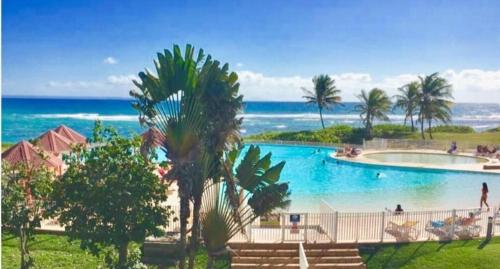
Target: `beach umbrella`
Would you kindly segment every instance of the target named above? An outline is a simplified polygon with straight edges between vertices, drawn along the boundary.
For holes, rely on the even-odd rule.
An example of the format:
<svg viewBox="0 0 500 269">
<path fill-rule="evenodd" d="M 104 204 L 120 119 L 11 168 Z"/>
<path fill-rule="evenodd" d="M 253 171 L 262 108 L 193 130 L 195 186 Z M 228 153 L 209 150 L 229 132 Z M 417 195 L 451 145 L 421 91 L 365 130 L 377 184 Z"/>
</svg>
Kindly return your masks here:
<svg viewBox="0 0 500 269">
<path fill-rule="evenodd" d="M 86 138 L 82 135 L 74 130 L 64 125 L 60 125 L 60 126 L 54 129 L 55 132 L 64 137 L 68 139 L 74 143 L 81 144 L 85 144 L 86 142 Z"/>
<path fill-rule="evenodd" d="M 162 133 L 156 128 L 152 127 L 153 128 L 150 128 L 145 132 L 141 134 L 143 140 L 143 144 L 148 144 L 152 146 L 153 147 L 157 147 L 163 144 L 165 139 Z"/>
<path fill-rule="evenodd" d="M 76 144 L 76 143 L 60 135 L 54 131 L 50 130 L 40 136 L 37 140 L 37 145 L 41 148 L 47 151 L 57 154 L 61 152 L 67 152 L 71 151 L 71 148 L 72 144 Z"/>
<path fill-rule="evenodd" d="M 20 163 L 27 165 L 32 165 L 35 167 L 45 166 L 49 168 L 55 169 L 59 173 L 61 173 L 63 164 L 62 160 L 53 155 L 33 146 L 32 144 L 24 140 L 8 149 L 2 153 L 2 160 L 7 162 L 12 165 L 16 165 Z"/>
</svg>

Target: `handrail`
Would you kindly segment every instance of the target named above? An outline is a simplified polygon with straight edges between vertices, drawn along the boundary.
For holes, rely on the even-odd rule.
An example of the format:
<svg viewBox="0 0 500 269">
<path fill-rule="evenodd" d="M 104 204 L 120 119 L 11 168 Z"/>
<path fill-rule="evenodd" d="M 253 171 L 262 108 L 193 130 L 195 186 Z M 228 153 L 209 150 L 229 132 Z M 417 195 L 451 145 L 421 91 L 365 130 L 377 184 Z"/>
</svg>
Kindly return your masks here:
<svg viewBox="0 0 500 269">
<path fill-rule="evenodd" d="M 309 266 L 305 252 L 303 246 L 302 242 L 299 242 L 299 268 L 302 269 L 308 269 L 309 267 Z"/>
</svg>

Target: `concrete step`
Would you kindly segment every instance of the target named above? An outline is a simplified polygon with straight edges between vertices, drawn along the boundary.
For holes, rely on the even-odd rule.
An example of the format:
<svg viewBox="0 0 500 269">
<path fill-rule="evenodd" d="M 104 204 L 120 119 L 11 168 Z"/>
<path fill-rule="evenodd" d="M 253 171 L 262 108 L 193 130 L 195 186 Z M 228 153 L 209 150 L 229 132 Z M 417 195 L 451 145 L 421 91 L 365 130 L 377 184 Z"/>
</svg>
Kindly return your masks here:
<svg viewBox="0 0 500 269">
<path fill-rule="evenodd" d="M 294 249 L 298 249 L 298 243 L 233 243 L 229 244 L 230 248 L 235 249 Z M 337 249 L 354 248 L 358 248 L 357 244 L 347 243 L 340 244 L 328 243 L 304 243 L 303 246 L 305 250 L 310 249 Z"/>
<path fill-rule="evenodd" d="M 238 264 L 276 264 L 274 263 L 283 264 L 299 264 L 299 257 L 238 257 L 234 256 L 236 257 L 232 257 L 232 262 Z M 352 257 L 308 257 L 309 264 L 315 264 L 324 263 L 331 264 L 333 263 L 338 264 L 361 263 L 363 262 L 361 256 L 354 256 Z"/>
<path fill-rule="evenodd" d="M 299 253 L 298 250 L 262 250 L 235 250 L 234 256 L 249 257 L 298 257 Z M 358 249 L 319 249 L 317 250 L 310 250 L 306 251 L 306 257 L 322 257 L 326 256 L 337 257 L 341 256 L 343 257 L 348 256 L 346 257 L 358 256 Z"/>
<path fill-rule="evenodd" d="M 299 264 L 232 264 L 231 268 L 234 269 L 249 269 L 260 268 L 275 269 L 284 268 L 289 269 L 294 268 L 299 268 Z M 310 269 L 320 268 L 347 269 L 364 269 L 367 267 L 362 263 L 353 263 L 351 264 L 327 264 L 309 265 Z"/>
</svg>

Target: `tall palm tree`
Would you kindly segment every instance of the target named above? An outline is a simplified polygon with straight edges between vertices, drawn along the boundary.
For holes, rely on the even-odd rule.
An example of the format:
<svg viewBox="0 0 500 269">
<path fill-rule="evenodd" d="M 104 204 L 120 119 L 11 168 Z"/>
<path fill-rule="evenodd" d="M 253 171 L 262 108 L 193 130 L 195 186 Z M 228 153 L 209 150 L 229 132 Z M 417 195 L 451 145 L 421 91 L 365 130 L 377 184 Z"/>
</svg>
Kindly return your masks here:
<svg viewBox="0 0 500 269">
<path fill-rule="evenodd" d="M 424 130 L 424 122 L 427 121 L 428 125 L 429 136 L 432 140 L 432 131 L 431 129 L 433 120 L 441 121 L 445 123 L 451 121 L 451 107 L 453 103 L 450 99 L 452 99 L 452 87 L 443 77 L 442 79 L 437 72 L 424 77 L 419 77 L 421 88 L 419 102 L 419 119 L 421 130 L 422 139 L 425 139 Z"/>
<path fill-rule="evenodd" d="M 312 79 L 314 86 L 314 90 L 312 91 L 302 88 L 305 94 L 304 98 L 307 100 L 306 103 L 311 104 L 315 104 L 318 106 L 321 122 L 323 129 L 325 128 L 323 117 L 323 109 L 328 109 L 335 105 L 340 104 L 341 100 L 340 94 L 341 90 L 337 89 L 334 83 L 336 82 L 327 75 L 320 75 L 316 76 Z"/>
<path fill-rule="evenodd" d="M 355 110 L 359 112 L 365 126 L 365 137 L 370 140 L 373 136 L 372 133 L 373 121 L 376 119 L 386 121 L 390 120 L 386 114 L 390 110 L 391 102 L 385 91 L 375 88 L 368 92 L 368 93 L 364 90 L 362 90 L 361 94 L 357 96 L 361 103 L 362 104 L 356 105 Z"/>
<path fill-rule="evenodd" d="M 416 113 L 418 109 L 419 100 L 420 94 L 420 85 L 418 81 L 413 82 L 409 83 L 398 89 L 400 94 L 394 96 L 396 100 L 394 107 L 395 108 L 403 109 L 405 113 L 404 125 L 406 125 L 407 120 L 409 119 L 411 123 L 411 128 L 412 132 L 415 130 L 413 117 Z"/>
<path fill-rule="evenodd" d="M 237 74 L 229 71 L 228 63 L 221 66 L 218 61 L 212 59 L 210 55 L 205 58 L 201 49 L 194 59 L 194 48 L 187 44 L 184 58 L 181 54 L 178 46 L 174 46 L 173 54 L 167 49 L 164 54 L 159 54 L 156 64 L 157 77 L 148 72 L 139 74 L 141 82 L 134 82 L 140 91 L 130 93 L 136 100 L 134 107 L 139 110 L 141 121 L 158 129 L 165 138 L 163 148 L 167 156 L 173 163 L 173 168 L 167 177 L 175 179 L 179 185 L 179 195 L 181 199 L 181 210 L 180 214 L 181 226 L 181 248 L 185 250 L 187 226 L 187 219 L 190 213 L 189 200 L 193 201 L 193 220 L 191 228 L 191 240 L 188 248 L 189 252 L 189 268 L 193 268 L 195 253 L 198 246 L 200 223 L 200 211 L 202 204 L 202 197 L 208 180 L 218 180 L 223 169 L 222 163 L 223 153 L 232 148 L 233 143 L 240 144 L 239 130 L 241 123 L 241 118 L 236 117 L 242 106 L 242 97 L 239 93 L 239 86 Z M 182 269 L 185 265 L 185 254 L 183 250 L 179 265 Z"/>
<path fill-rule="evenodd" d="M 168 178 L 176 180 L 179 187 L 180 207 L 180 257 L 179 268 L 185 268 L 187 223 L 190 213 L 190 202 L 193 184 L 198 173 L 197 166 L 197 158 L 201 142 L 200 136 L 205 120 L 197 91 L 198 73 L 199 65 L 204 57 L 203 50 L 199 51 L 195 58 L 195 48 L 188 44 L 183 55 L 179 46 L 174 45 L 173 51 L 166 50 L 162 53 L 158 53 L 158 58 L 155 64 L 157 74 L 156 76 L 148 71 L 139 73 L 140 82 L 133 81 L 139 91 L 131 91 L 130 95 L 136 99 L 132 106 L 140 112 L 139 121 L 151 127 L 156 127 L 162 134 L 164 138 L 161 148 L 174 165 L 168 174 Z"/>
</svg>

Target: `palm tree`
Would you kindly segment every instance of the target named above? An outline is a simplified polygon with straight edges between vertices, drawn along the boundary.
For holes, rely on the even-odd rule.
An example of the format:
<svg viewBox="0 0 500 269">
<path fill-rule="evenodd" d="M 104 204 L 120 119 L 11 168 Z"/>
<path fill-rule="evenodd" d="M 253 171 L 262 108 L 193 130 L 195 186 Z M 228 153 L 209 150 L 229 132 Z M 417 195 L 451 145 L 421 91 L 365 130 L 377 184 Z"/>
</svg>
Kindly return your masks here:
<svg viewBox="0 0 500 269">
<path fill-rule="evenodd" d="M 395 95 L 396 101 L 394 107 L 395 108 L 403 109 L 405 113 L 404 125 L 406 125 L 406 121 L 409 119 L 411 123 L 411 128 L 412 132 L 415 130 L 413 117 L 416 113 L 418 108 L 420 93 L 420 85 L 418 81 L 413 82 L 409 83 L 398 89 L 401 94 Z"/>
<path fill-rule="evenodd" d="M 189 200 L 193 200 L 193 222 L 191 228 L 192 235 L 198 235 L 200 226 L 200 211 L 202 204 L 202 198 L 206 183 L 209 179 L 217 180 L 223 170 L 222 159 L 224 151 L 231 149 L 234 143 L 240 144 L 239 130 L 241 123 L 241 118 L 236 117 L 242 106 L 242 96 L 238 94 L 239 86 L 236 73 L 228 71 L 228 64 L 222 65 L 209 56 L 205 58 L 202 49 L 194 59 L 194 48 L 187 44 L 184 58 L 181 54 L 178 46 L 174 46 L 173 54 L 167 49 L 164 54 L 159 54 L 156 64 L 157 77 L 148 72 L 139 74 L 141 82 L 134 82 L 140 91 L 130 93 L 136 100 L 134 107 L 139 110 L 141 122 L 157 128 L 165 138 L 162 146 L 167 156 L 173 162 L 173 168 L 167 177 L 177 180 L 181 202 L 180 216 L 181 226 L 181 248 L 185 250 L 187 226 L 187 220 L 190 213 Z M 191 236 L 189 247 L 189 268 L 193 268 L 195 253 L 198 246 L 198 236 Z M 185 253 L 182 252 L 179 265 L 182 269 L 185 265 Z"/>
<path fill-rule="evenodd" d="M 391 102 L 385 91 L 377 88 L 373 88 L 368 94 L 365 90 L 362 90 L 361 94 L 357 96 L 361 103 L 355 107 L 355 110 L 359 112 L 365 126 L 366 138 L 369 139 L 373 138 L 372 133 L 373 121 L 376 119 L 386 121 L 390 120 L 386 114 L 390 110 Z"/>
<path fill-rule="evenodd" d="M 236 168 L 235 164 L 243 148 L 235 148 L 225 154 L 224 167 L 225 165 L 224 181 L 220 183 L 209 183 L 203 197 L 203 208 L 205 213 L 202 218 L 203 227 L 202 234 L 208 253 L 207 268 L 212 268 L 214 257 L 227 252 L 227 242 L 239 232 L 245 232 L 244 227 L 252 222 L 258 217 L 270 212 L 275 209 L 288 207 L 290 203 L 289 196 L 288 183 L 279 183 L 280 174 L 286 162 L 281 162 L 271 167 L 271 153 L 267 153 L 264 157 L 260 157 L 260 147 L 251 145 Z"/>
<path fill-rule="evenodd" d="M 204 57 L 203 50 L 199 51 L 195 59 L 194 54 L 194 49 L 191 45 L 187 45 L 183 56 L 178 45 L 174 45 L 173 52 L 166 50 L 162 53 L 158 53 L 158 59 L 155 63 L 157 77 L 148 71 L 139 73 L 140 82 L 133 81 L 139 91 L 131 91 L 130 95 L 136 99 L 132 106 L 140 112 L 139 118 L 141 123 L 158 129 L 165 138 L 161 147 L 173 164 L 172 168 L 168 174 L 168 178 L 176 180 L 179 187 L 180 207 L 180 257 L 179 268 L 185 268 L 185 258 L 187 227 L 187 223 L 190 213 L 190 201 L 193 183 L 197 174 L 197 158 L 201 141 L 200 136 L 205 121 L 197 91 L 198 73 L 198 66 Z"/>
<path fill-rule="evenodd" d="M 312 81 L 314 85 L 314 91 L 307 90 L 306 88 L 302 88 L 302 89 L 306 95 L 302 97 L 305 98 L 307 104 L 315 104 L 318 106 L 321 122 L 323 129 L 325 128 L 323 117 L 323 109 L 328 109 L 335 105 L 340 104 L 341 100 L 340 94 L 341 90 L 337 89 L 334 83 L 336 82 L 327 75 L 320 75 L 314 77 Z"/>
<path fill-rule="evenodd" d="M 428 129 L 430 138 L 432 139 L 432 121 L 434 120 L 441 121 L 445 123 L 451 120 L 451 109 L 452 101 L 449 100 L 453 98 L 452 93 L 452 87 L 443 77 L 442 79 L 437 72 L 425 77 L 419 77 L 421 88 L 419 102 L 419 120 L 421 127 L 421 131 L 422 139 L 425 139 L 424 130 L 424 122 L 428 121 Z"/>
</svg>

